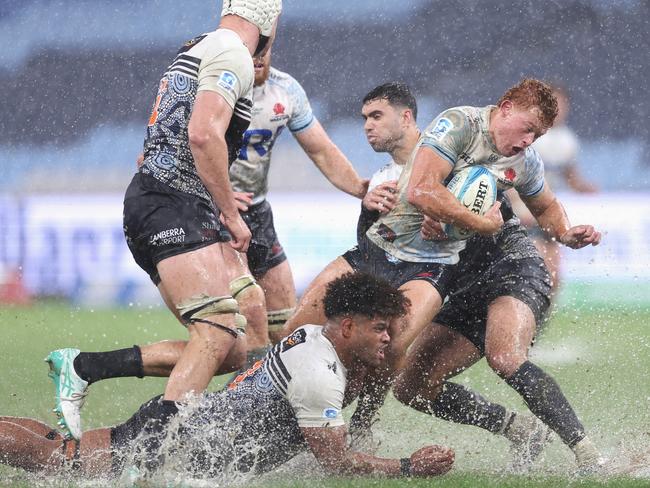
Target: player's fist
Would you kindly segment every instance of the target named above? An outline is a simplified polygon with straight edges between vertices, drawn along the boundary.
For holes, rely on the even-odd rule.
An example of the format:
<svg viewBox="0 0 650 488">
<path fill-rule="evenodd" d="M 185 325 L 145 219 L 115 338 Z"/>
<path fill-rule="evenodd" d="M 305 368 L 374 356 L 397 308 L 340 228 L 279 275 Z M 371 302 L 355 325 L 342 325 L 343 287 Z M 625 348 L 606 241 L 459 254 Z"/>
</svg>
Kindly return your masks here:
<svg viewBox="0 0 650 488">
<path fill-rule="evenodd" d="M 378 211 L 384 215 L 394 208 L 397 202 L 397 181 L 392 180 L 379 184 L 365 195 L 362 201 L 363 206 L 367 209 L 373 211 Z"/>
<path fill-rule="evenodd" d="M 411 472 L 413 476 L 420 477 L 426 477 L 440 475 L 447 473 L 452 468 L 455 457 L 454 451 L 447 447 L 434 445 L 424 447 L 415 452 L 411 456 Z"/>
<path fill-rule="evenodd" d="M 434 241 L 447 240 L 448 238 L 447 234 L 444 232 L 442 224 L 438 221 L 426 215 L 425 215 L 422 223 L 420 231 L 421 235 L 424 240 L 430 240 Z"/>
<path fill-rule="evenodd" d="M 235 201 L 237 207 L 240 212 L 246 212 L 252 204 L 253 193 L 247 192 L 238 192 L 234 191 L 233 193 Z"/>
<path fill-rule="evenodd" d="M 494 234 L 500 230 L 503 225 L 503 218 L 500 210 L 501 202 L 498 201 L 483 215 L 485 224 L 482 229 L 478 230 L 478 233 L 482 235 L 490 235 Z"/>
<path fill-rule="evenodd" d="M 577 249 L 590 245 L 599 245 L 601 238 L 601 233 L 595 230 L 593 226 L 589 225 L 578 225 L 573 227 L 572 227 L 560 237 L 560 242 L 570 248 Z"/>
<path fill-rule="evenodd" d="M 229 243 L 231 247 L 237 251 L 244 253 L 247 251 L 252 236 L 250 230 L 247 225 L 243 220 L 238 211 L 233 218 L 227 218 L 223 213 L 221 216 L 222 221 L 231 235 L 232 239 Z"/>
</svg>

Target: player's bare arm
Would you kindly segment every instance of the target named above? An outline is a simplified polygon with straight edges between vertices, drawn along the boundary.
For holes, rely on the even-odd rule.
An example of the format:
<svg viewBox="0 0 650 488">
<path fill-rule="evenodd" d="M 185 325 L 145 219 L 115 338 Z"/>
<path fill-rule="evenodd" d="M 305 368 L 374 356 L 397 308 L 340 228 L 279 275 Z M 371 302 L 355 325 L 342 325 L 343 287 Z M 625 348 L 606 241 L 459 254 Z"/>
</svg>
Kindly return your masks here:
<svg viewBox="0 0 650 488">
<path fill-rule="evenodd" d="M 500 202 L 496 203 L 483 217 L 469 211 L 450 193 L 443 183 L 445 179 L 451 172 L 452 168 L 450 164 L 429 147 L 420 147 L 417 151 L 408 185 L 407 194 L 408 202 L 413 205 L 424 214 L 434 219 L 470 229 L 484 235 L 489 235 L 498 231 L 504 223 L 499 210 Z"/>
<path fill-rule="evenodd" d="M 539 194 L 532 197 L 522 197 L 522 199 L 543 230 L 549 235 L 568 247 L 578 249 L 590 245 L 599 245 L 601 238 L 601 233 L 596 230 L 590 225 L 578 225 L 572 227 L 562 205 L 548 186 L 546 186 Z"/>
<path fill-rule="evenodd" d="M 337 188 L 358 198 L 363 198 L 368 188 L 368 180 L 361 178 L 353 167 L 351 163 L 329 137 L 320 123 L 316 121 L 308 130 L 295 134 L 296 139 L 309 157 L 328 180 Z"/>
<path fill-rule="evenodd" d="M 251 235 L 250 231 L 240 216 L 229 178 L 228 151 L 225 136 L 233 111 L 226 101 L 220 94 L 210 91 L 202 91 L 197 94 L 196 100 L 189 123 L 188 130 L 190 145 L 199 177 L 212 197 L 216 205 L 221 211 L 224 223 L 233 237 L 231 243 L 232 247 L 238 251 L 243 252 L 247 250 Z"/>
<path fill-rule="evenodd" d="M 428 446 L 420 449 L 404 460 L 381 458 L 348 449 L 346 441 L 347 429 L 344 425 L 339 427 L 303 427 L 301 430 L 306 441 L 316 458 L 327 470 L 338 474 L 349 475 L 358 475 L 375 474 L 392 477 L 408 476 L 419 477 L 427 477 L 441 475 L 449 471 L 454 463 L 454 453 L 451 449 L 440 446 Z"/>
<path fill-rule="evenodd" d="M 397 202 L 397 180 L 392 180 L 380 184 L 371 190 L 367 192 L 362 201 L 362 205 L 367 209 L 373 211 L 377 211 L 383 214 L 387 213 L 393 209 Z"/>
</svg>

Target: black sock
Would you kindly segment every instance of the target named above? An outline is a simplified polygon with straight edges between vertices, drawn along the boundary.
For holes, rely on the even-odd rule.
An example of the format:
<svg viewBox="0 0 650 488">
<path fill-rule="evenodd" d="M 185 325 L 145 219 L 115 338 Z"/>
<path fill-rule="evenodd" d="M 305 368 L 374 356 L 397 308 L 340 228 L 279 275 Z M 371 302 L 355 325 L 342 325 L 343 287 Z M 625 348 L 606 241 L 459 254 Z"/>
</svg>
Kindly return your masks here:
<svg viewBox="0 0 650 488">
<path fill-rule="evenodd" d="M 532 412 L 558 434 L 565 444 L 572 447 L 586 435 L 583 426 L 566 398 L 561 391 L 559 386 L 553 378 L 531 362 L 526 360 L 522 365 L 506 382 L 521 395 Z"/>
<path fill-rule="evenodd" d="M 137 377 L 142 378 L 144 375 L 142 357 L 140 349 L 136 344 L 131 348 L 123 349 L 114 351 L 89 353 L 82 352 L 74 359 L 74 367 L 76 372 L 79 376 L 90 384 L 103 379 L 119 377 Z"/>
<path fill-rule="evenodd" d="M 477 393 L 458 384 L 450 382 L 445 382 L 441 392 L 433 402 L 416 397 L 409 405 L 418 410 L 452 422 L 480 427 L 494 433 L 501 432 L 506 418 L 506 411 L 505 407 L 490 402 Z"/>
</svg>

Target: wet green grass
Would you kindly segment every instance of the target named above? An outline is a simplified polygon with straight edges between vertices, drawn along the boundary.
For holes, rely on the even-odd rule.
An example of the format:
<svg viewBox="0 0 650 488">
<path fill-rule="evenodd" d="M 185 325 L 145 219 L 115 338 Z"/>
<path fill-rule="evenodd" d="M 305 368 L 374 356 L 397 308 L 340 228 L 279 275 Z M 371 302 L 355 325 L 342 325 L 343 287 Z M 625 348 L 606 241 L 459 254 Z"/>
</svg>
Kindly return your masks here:
<svg viewBox="0 0 650 488">
<path fill-rule="evenodd" d="M 630 460 L 649 459 L 650 449 L 650 310 L 647 306 L 594 308 L 575 302 L 557 313 L 539 341 L 534 361 L 554 376 L 575 408 L 593 439 L 605 453 L 624 464 Z M 165 339 L 185 338 L 185 332 L 164 309 L 82 310 L 58 304 L 41 304 L 28 308 L 0 307 L 0 336 L 3 366 L 0 378 L 0 415 L 30 416 L 52 424 L 52 390 L 43 359 L 51 349 L 73 345 L 85 350 L 105 350 Z M 413 488 L 423 486 L 475 487 L 650 486 L 649 479 L 615 478 L 604 480 L 577 480 L 571 477 L 573 462 L 571 452 L 557 439 L 548 447 L 533 477 L 516 477 L 503 474 L 509 458 L 506 441 L 478 429 L 454 425 L 411 411 L 389 398 L 381 413 L 376 435 L 381 442 L 379 455 L 401 457 L 426 444 L 437 443 L 449 445 L 456 450 L 456 466 L 450 475 L 436 480 L 363 480 L 302 478 L 292 481 L 294 469 L 290 467 L 262 479 L 259 486 L 386 487 L 407 486 Z M 83 414 L 84 428 L 115 424 L 126 419 L 146 400 L 164 390 L 163 378 L 109 380 L 93 385 Z M 519 397 L 491 372 L 484 361 L 456 379 L 482 392 L 484 396 L 517 410 L 526 409 Z M 14 470 L 0 468 L 0 485 L 27 486 L 33 483 Z M 218 377 L 211 386 L 221 386 Z"/>
</svg>

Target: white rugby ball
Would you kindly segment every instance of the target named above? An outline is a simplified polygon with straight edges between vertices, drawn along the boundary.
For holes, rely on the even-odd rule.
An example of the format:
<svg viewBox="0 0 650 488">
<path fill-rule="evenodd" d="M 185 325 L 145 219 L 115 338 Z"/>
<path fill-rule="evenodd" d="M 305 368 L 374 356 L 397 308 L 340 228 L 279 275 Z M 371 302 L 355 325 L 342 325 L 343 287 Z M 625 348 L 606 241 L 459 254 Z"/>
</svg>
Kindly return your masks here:
<svg viewBox="0 0 650 488">
<path fill-rule="evenodd" d="M 447 188 L 457 199 L 462 204 L 470 211 L 479 215 L 484 215 L 492 206 L 496 202 L 497 189 L 495 177 L 486 168 L 479 166 L 472 166 L 463 169 L 454 175 L 450 182 L 448 183 Z M 449 224 L 443 224 L 443 229 L 450 240 L 463 240 L 472 236 L 474 231 L 462 228 Z"/>
</svg>

